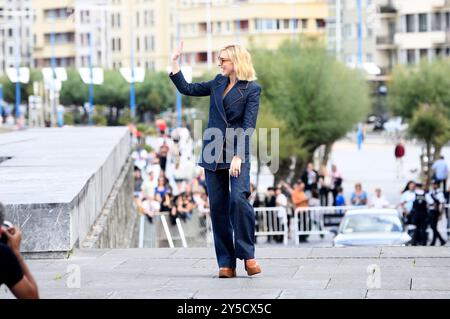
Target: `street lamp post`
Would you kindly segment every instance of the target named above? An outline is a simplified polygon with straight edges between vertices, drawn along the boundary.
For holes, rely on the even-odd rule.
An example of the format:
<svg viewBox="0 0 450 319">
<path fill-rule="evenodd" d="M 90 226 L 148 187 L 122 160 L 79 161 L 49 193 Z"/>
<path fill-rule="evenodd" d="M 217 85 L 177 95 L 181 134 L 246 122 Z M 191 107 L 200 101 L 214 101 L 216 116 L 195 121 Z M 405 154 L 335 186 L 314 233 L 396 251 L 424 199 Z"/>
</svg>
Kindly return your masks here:
<svg viewBox="0 0 450 319">
<path fill-rule="evenodd" d="M 94 89 L 93 68 L 93 38 L 93 34 L 92 29 L 89 35 L 89 54 L 88 58 L 89 76 L 90 80 L 89 85 L 89 92 L 88 103 L 89 101 L 88 121 L 89 125 L 93 125 L 93 121 L 94 99 Z"/>
<path fill-rule="evenodd" d="M 357 28 L 358 46 L 358 50 L 357 54 L 358 58 L 358 66 L 362 68 L 363 59 L 363 55 L 362 36 L 362 0 L 355 0 L 357 1 L 357 5 L 358 21 Z"/>
<path fill-rule="evenodd" d="M 342 29 L 341 24 L 342 26 L 341 11 L 342 4 L 341 1 L 343 0 L 336 0 L 336 5 L 335 9 L 336 19 L 335 21 L 336 25 L 335 37 L 336 41 L 336 46 L 335 48 L 336 52 L 336 56 L 339 61 L 341 61 L 341 56 L 342 36 Z"/>
<path fill-rule="evenodd" d="M 176 92 L 176 105 L 177 123 L 177 127 L 181 127 L 182 123 L 182 98 L 181 94 L 177 89 Z M 176 43 L 179 44 L 180 42 L 180 28 L 179 13 L 177 10 L 176 19 Z M 182 60 L 182 55 L 180 55 L 179 59 L 179 63 L 181 66 Z"/>
<path fill-rule="evenodd" d="M 136 97 L 135 84 L 134 55 L 134 38 L 132 12 L 131 10 L 129 19 L 130 25 L 130 70 L 131 74 L 130 89 L 130 109 L 131 119 L 134 120 L 136 111 Z M 132 10 L 132 7 L 129 9 Z"/>
<path fill-rule="evenodd" d="M 0 126 L 2 125 L 3 121 L 3 87 L 1 83 L 0 85 Z"/>
</svg>

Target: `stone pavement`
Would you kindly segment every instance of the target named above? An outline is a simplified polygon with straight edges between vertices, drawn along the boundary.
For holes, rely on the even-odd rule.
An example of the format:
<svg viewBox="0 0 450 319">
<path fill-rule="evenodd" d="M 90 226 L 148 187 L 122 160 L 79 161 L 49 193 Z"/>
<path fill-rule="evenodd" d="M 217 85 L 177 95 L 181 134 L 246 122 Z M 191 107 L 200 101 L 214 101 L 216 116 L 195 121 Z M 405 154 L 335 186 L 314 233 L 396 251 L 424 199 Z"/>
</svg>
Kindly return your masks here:
<svg viewBox="0 0 450 319">
<path fill-rule="evenodd" d="M 131 249 L 75 250 L 68 260 L 28 260 L 29 264 L 39 285 L 41 298 L 182 298 L 209 298 L 218 299 L 241 298 L 359 298 L 450 298 L 450 249 L 437 247 L 394 247 L 390 248 L 257 248 L 257 257 L 263 268 L 263 273 L 249 278 L 244 271 L 242 261 L 238 265 L 238 277 L 231 279 L 218 279 L 214 252 L 212 248 L 165 249 Z M 80 289 L 67 287 L 76 283 L 74 270 L 78 267 L 80 273 Z M 379 270 L 372 278 L 367 274 L 368 265 L 377 265 Z M 3 286 L 0 290 L 0 298 L 10 298 L 10 295 Z M 374 281 L 367 280 L 380 275 L 379 287 Z"/>
</svg>

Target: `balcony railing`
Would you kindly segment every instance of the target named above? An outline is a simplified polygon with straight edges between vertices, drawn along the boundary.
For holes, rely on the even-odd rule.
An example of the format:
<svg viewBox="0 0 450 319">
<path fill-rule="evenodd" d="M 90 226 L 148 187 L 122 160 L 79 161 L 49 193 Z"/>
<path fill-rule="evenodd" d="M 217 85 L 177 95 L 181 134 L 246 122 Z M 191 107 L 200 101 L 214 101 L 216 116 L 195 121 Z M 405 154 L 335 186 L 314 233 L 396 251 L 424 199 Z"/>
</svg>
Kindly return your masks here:
<svg viewBox="0 0 450 319">
<path fill-rule="evenodd" d="M 380 6 L 380 13 L 382 14 L 391 13 L 395 13 L 393 14 L 397 13 L 397 9 L 392 5 L 394 4 L 386 4 L 388 5 L 384 5 Z"/>
<path fill-rule="evenodd" d="M 394 37 L 392 36 L 377 36 L 376 39 L 376 44 L 379 45 L 394 45 Z"/>
</svg>

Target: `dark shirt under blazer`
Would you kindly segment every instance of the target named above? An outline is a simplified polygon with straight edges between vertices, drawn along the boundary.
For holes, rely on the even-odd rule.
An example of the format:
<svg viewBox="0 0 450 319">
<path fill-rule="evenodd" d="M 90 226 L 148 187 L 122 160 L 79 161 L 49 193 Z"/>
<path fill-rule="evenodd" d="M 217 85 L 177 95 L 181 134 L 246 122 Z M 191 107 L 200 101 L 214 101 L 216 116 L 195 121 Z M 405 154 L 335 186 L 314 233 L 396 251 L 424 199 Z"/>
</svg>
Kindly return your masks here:
<svg viewBox="0 0 450 319">
<path fill-rule="evenodd" d="M 222 140 L 217 142 L 220 143 L 222 151 L 216 154 L 212 151 L 213 161 L 207 162 L 203 157 L 203 153 L 208 144 L 214 141 L 216 137 L 214 136 L 210 139 L 203 138 L 202 153 L 198 165 L 206 169 L 214 171 L 218 169 L 225 169 L 230 167 L 230 163 L 224 155 L 224 145 L 226 145 L 226 153 L 231 153 L 239 156 L 243 159 L 243 163 L 250 163 L 250 136 L 245 138 L 245 143 L 237 143 L 238 139 L 240 142 L 243 135 L 238 138 L 236 136 L 233 141 L 227 139 L 225 143 L 227 128 L 242 128 L 244 132 L 248 129 L 255 129 L 259 107 L 259 103 L 261 90 L 261 86 L 253 81 L 238 81 L 225 97 L 226 103 L 226 110 L 224 106 L 223 94 L 229 82 L 228 77 L 218 74 L 212 81 L 197 83 L 188 83 L 185 79 L 181 71 L 175 74 L 170 73 L 170 78 L 180 93 L 189 96 L 210 96 L 210 104 L 209 111 L 208 128 L 218 128 L 222 134 Z M 230 161 L 232 157 L 228 156 Z"/>
</svg>

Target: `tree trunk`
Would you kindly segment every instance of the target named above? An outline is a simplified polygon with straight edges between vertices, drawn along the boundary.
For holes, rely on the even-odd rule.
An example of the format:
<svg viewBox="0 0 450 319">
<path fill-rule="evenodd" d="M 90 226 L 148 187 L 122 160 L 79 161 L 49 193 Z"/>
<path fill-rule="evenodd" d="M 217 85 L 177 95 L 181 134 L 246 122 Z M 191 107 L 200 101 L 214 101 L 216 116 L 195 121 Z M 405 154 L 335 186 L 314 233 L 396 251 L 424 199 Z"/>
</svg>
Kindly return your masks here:
<svg viewBox="0 0 450 319">
<path fill-rule="evenodd" d="M 427 141 L 426 144 L 427 163 L 427 167 L 426 182 L 426 187 L 428 188 L 431 183 L 431 169 L 432 165 L 431 154 L 431 142 Z"/>
<path fill-rule="evenodd" d="M 256 181 L 256 185 L 255 185 L 258 190 L 259 181 L 259 177 L 261 169 L 261 163 L 258 159 L 257 161 L 257 170 Z"/>
<path fill-rule="evenodd" d="M 321 160 L 321 165 L 326 166 L 329 160 L 329 157 L 331 153 L 332 149 L 333 143 L 329 143 L 325 145 L 325 149 L 323 157 Z"/>
<path fill-rule="evenodd" d="M 433 158 L 433 162 L 439 159 L 441 155 L 441 151 L 443 146 L 441 145 L 434 144 L 433 147 L 434 147 Z"/>
</svg>

